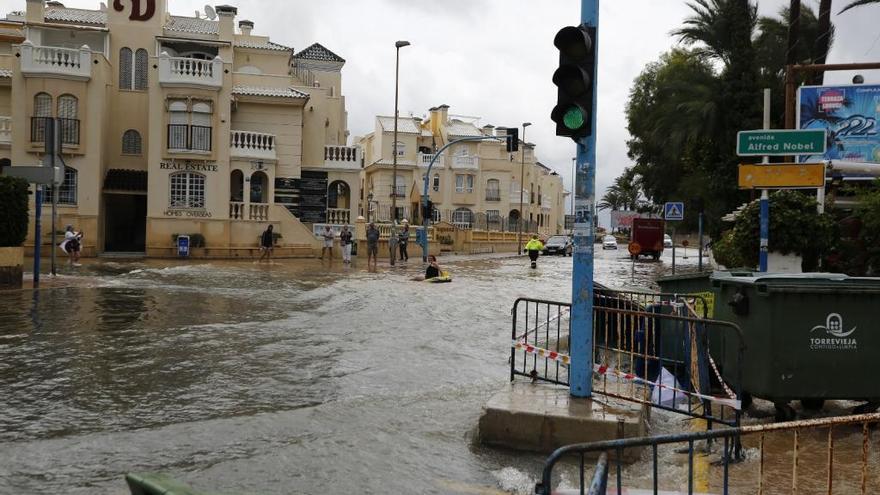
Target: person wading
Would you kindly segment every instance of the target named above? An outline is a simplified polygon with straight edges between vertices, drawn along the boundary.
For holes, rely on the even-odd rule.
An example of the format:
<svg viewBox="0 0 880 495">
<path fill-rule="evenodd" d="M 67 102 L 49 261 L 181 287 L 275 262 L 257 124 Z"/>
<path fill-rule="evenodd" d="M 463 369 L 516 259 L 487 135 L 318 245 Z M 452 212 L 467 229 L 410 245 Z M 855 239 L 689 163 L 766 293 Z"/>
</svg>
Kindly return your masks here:
<svg viewBox="0 0 880 495">
<path fill-rule="evenodd" d="M 403 261 L 408 261 L 408 256 L 407 247 L 410 235 L 409 227 L 408 223 L 404 223 L 403 229 L 399 235 L 399 245 L 400 259 Z"/>
<path fill-rule="evenodd" d="M 375 268 L 377 263 L 378 245 L 380 236 L 380 232 L 372 221 L 368 227 L 366 235 L 367 241 L 368 267 L 369 267 L 371 259 Z"/>
<path fill-rule="evenodd" d="M 260 247 L 261 255 L 258 262 L 262 262 L 264 259 L 271 263 L 271 255 L 274 248 L 274 242 L 273 225 L 270 224 L 265 231 L 261 235 Z"/>
<path fill-rule="evenodd" d="M 323 240 L 323 244 L 322 253 L 320 259 L 324 259 L 325 252 L 327 253 L 330 260 L 332 261 L 332 249 L 334 241 L 335 236 L 330 226 L 326 225 L 322 234 Z"/>
<path fill-rule="evenodd" d="M 349 230 L 347 225 L 343 225 L 340 235 L 340 242 L 342 245 L 342 249 L 343 263 L 349 264 L 351 263 L 352 241 L 352 232 Z"/>
<path fill-rule="evenodd" d="M 541 252 L 544 248 L 543 243 L 539 240 L 538 235 L 534 234 L 530 241 L 526 244 L 525 249 L 528 253 L 529 258 L 531 261 L 531 268 L 534 269 L 537 267 L 537 260 Z"/>
</svg>

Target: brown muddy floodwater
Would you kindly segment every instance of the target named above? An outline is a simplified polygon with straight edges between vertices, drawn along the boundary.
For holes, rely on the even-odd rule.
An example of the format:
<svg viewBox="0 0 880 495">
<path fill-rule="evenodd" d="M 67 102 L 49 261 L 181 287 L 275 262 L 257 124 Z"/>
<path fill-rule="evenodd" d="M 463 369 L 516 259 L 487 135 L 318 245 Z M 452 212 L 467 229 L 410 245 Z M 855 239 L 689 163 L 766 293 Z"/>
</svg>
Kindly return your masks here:
<svg viewBox="0 0 880 495">
<path fill-rule="evenodd" d="M 542 258 L 538 271 L 529 270 L 522 258 L 485 258 L 447 262 L 455 278 L 452 284 L 425 284 L 408 280 L 422 270 L 420 261 L 393 268 L 381 265 L 377 272 L 300 260 L 261 266 L 245 262 L 150 261 L 134 263 L 90 262 L 75 271 L 66 270 L 50 289 L 0 293 L 0 494 L 127 494 L 122 476 L 127 472 L 164 472 L 206 492 L 236 494 L 345 493 L 531 493 L 545 458 L 473 446 L 472 431 L 487 399 L 508 381 L 511 306 L 518 296 L 570 300 L 571 258 Z M 597 254 L 596 279 L 612 287 L 644 287 L 670 263 L 638 263 L 634 281 L 623 250 Z M 679 484 L 687 457 L 668 452 L 663 458 L 665 477 Z M 655 431 L 668 432 L 689 427 L 677 416 L 654 414 Z M 626 468 L 634 487 L 647 487 L 648 463 Z M 781 441 L 767 448 L 782 459 L 791 445 Z M 837 448 L 841 453 L 851 434 L 841 429 Z M 734 469 L 757 469 L 752 449 L 749 461 Z M 809 476 L 809 460 L 802 461 L 803 471 Z"/>
</svg>

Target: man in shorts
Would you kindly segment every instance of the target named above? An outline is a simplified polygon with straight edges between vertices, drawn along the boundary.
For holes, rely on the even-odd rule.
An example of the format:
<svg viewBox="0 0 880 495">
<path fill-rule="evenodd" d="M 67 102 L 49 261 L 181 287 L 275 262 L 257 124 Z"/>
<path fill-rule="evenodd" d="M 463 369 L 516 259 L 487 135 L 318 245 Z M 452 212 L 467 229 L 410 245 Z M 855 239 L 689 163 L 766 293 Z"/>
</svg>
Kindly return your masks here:
<svg viewBox="0 0 880 495">
<path fill-rule="evenodd" d="M 342 246 L 343 263 L 347 264 L 351 264 L 352 241 L 353 235 L 351 231 L 349 230 L 347 225 L 343 225 L 340 235 L 340 242 Z"/>
<path fill-rule="evenodd" d="M 335 235 L 329 225 L 325 225 L 323 233 L 322 232 L 323 244 L 322 253 L 320 259 L 324 259 L 325 252 L 329 254 L 329 258 L 332 262 L 332 249 Z"/>
<path fill-rule="evenodd" d="M 372 221 L 368 227 L 366 235 L 367 239 L 368 267 L 371 259 L 375 267 L 377 263 L 378 245 L 380 236 L 380 232 Z"/>
</svg>

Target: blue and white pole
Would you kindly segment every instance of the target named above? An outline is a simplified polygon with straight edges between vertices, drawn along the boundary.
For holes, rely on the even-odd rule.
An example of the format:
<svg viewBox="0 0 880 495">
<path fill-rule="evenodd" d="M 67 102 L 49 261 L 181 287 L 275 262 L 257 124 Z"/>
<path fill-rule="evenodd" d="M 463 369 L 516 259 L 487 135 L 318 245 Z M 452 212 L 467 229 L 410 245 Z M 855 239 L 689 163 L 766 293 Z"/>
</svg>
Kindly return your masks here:
<svg viewBox="0 0 880 495">
<path fill-rule="evenodd" d="M 769 196 L 769 192 L 766 188 L 761 191 L 760 208 L 760 232 L 759 271 L 765 274 L 768 270 L 769 236 L 769 217 L 770 213 Z M 766 130 L 770 128 L 770 119 L 771 89 L 764 89 L 764 103 L 763 128 Z M 769 156 L 764 156 L 762 163 L 769 164 Z"/>
<path fill-rule="evenodd" d="M 596 162 L 597 99 L 598 91 L 596 84 L 598 71 L 594 69 L 591 82 L 594 86 L 591 135 L 578 141 L 574 184 L 575 204 L 575 218 L 573 260 L 573 276 L 571 322 L 571 343 L 570 394 L 575 397 L 591 397 L 592 389 L 593 306 L 595 186 Z M 596 63 L 593 67 L 598 67 L 598 28 L 599 0 L 582 0 L 581 23 L 596 28 L 596 39 L 592 40 L 596 47 Z"/>
</svg>

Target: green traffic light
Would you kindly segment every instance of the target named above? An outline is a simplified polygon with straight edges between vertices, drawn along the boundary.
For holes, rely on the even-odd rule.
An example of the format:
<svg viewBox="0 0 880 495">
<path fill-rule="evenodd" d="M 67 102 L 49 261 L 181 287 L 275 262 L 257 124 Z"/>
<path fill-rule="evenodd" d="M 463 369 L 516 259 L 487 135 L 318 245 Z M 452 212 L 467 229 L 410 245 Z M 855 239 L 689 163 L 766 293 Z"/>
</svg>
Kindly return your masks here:
<svg viewBox="0 0 880 495">
<path fill-rule="evenodd" d="M 572 106 L 564 113 L 563 120 L 565 127 L 571 130 L 577 130 L 583 127 L 585 123 L 585 116 L 582 110 L 576 106 Z"/>
</svg>

